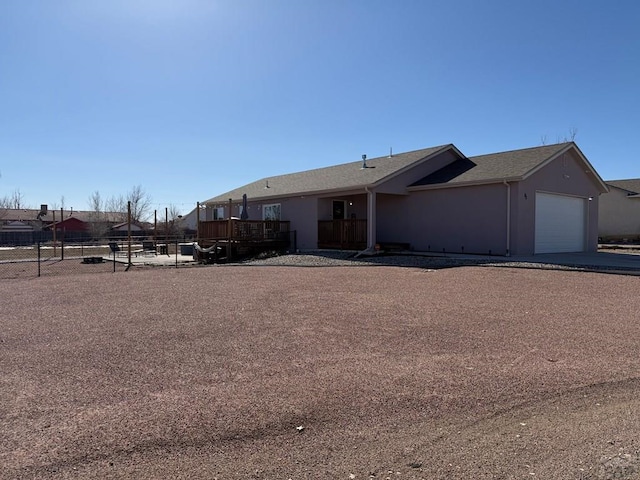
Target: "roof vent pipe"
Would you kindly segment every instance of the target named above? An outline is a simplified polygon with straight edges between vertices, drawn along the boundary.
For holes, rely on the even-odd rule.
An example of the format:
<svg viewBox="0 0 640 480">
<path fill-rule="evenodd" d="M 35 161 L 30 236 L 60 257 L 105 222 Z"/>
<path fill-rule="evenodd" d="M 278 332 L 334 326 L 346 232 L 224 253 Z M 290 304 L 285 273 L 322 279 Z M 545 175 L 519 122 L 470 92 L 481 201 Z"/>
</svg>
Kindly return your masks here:
<svg viewBox="0 0 640 480">
<path fill-rule="evenodd" d="M 393 154 L 392 153 L 392 147 L 390 147 L 389 155 L 388 158 L 392 158 Z"/>
<path fill-rule="evenodd" d="M 368 168 L 366 162 L 366 158 L 367 158 L 366 154 L 363 154 L 362 157 L 363 163 L 361 168 L 364 169 Z"/>
</svg>

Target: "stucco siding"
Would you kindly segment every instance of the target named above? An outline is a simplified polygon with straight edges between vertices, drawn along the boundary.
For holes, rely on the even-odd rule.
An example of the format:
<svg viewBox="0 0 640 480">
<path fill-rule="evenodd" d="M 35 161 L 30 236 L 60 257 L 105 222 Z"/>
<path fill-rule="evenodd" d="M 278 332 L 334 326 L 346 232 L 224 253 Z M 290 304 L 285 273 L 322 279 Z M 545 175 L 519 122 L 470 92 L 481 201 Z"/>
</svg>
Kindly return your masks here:
<svg viewBox="0 0 640 480">
<path fill-rule="evenodd" d="M 533 254 L 535 249 L 535 204 L 536 192 L 553 193 L 573 196 L 585 199 L 587 213 L 585 239 L 586 251 L 597 251 L 598 237 L 598 208 L 599 186 L 594 177 L 585 170 L 585 165 L 576 156 L 573 152 L 568 152 L 546 165 L 523 181 L 519 185 L 518 195 L 512 205 L 517 211 L 518 218 L 517 227 L 517 247 L 513 253 L 526 255 Z"/>
<path fill-rule="evenodd" d="M 308 197 L 285 198 L 280 200 L 270 200 L 269 203 L 281 203 L 281 220 L 290 221 L 290 228 L 296 232 L 297 248 L 301 250 L 313 249 L 317 247 L 317 221 L 318 201 L 317 197 L 312 196 Z"/>
<path fill-rule="evenodd" d="M 599 215 L 598 234 L 605 240 L 635 240 L 640 238 L 640 198 L 629 198 L 627 191 L 614 187 L 610 187 L 610 192 L 601 195 L 599 201 Z"/>
<path fill-rule="evenodd" d="M 403 212 L 397 212 L 398 216 L 403 215 L 406 223 L 408 234 L 407 238 L 412 248 L 417 251 L 448 252 L 505 255 L 507 252 L 507 203 L 506 186 L 499 184 L 419 191 L 413 193 L 403 206 Z"/>
<path fill-rule="evenodd" d="M 411 219 L 408 213 L 408 208 L 412 201 L 410 197 L 403 195 L 395 195 L 377 194 L 377 211 L 376 236 L 378 243 L 407 243 L 411 244 L 411 238 L 410 225 Z"/>
</svg>

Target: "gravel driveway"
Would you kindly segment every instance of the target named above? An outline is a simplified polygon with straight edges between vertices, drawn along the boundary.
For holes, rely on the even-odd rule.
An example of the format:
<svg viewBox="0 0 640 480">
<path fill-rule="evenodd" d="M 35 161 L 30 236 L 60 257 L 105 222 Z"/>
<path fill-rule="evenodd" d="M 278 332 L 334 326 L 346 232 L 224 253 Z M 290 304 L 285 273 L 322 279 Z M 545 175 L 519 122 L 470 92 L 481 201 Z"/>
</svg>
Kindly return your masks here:
<svg viewBox="0 0 640 480">
<path fill-rule="evenodd" d="M 515 479 L 519 478 L 578 479 L 640 478 L 639 277 L 559 270 L 477 266 L 431 269 L 424 265 L 399 267 L 334 263 L 320 267 L 271 265 L 260 264 L 81 275 L 0 282 L 0 467 L 0 478 L 359 479 Z"/>
</svg>

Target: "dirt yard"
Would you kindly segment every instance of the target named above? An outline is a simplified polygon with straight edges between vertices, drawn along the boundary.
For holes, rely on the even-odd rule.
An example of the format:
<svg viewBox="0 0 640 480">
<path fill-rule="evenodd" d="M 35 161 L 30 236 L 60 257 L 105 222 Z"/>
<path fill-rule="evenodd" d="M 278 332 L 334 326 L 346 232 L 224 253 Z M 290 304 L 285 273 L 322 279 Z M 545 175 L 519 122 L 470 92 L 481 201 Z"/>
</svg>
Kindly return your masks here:
<svg viewBox="0 0 640 480">
<path fill-rule="evenodd" d="M 481 267 L 464 267 L 436 270 L 395 267 L 288 267 L 224 266 L 207 268 L 87 274 L 75 276 L 0 281 L 0 478 L 5 479 L 384 479 L 640 479 L 640 277 L 567 271 Z"/>
</svg>

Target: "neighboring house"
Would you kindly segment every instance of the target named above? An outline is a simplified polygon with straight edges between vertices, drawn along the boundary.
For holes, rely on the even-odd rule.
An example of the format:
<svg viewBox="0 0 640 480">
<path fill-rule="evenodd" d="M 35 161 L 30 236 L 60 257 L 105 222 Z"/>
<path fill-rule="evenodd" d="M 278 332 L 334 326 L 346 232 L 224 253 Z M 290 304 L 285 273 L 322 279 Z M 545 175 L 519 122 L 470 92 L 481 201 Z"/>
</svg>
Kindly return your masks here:
<svg viewBox="0 0 640 480">
<path fill-rule="evenodd" d="M 52 226 L 55 224 L 56 233 L 64 232 L 65 238 L 75 240 L 85 240 L 91 237 L 99 238 L 108 232 L 111 225 L 122 221 L 123 214 L 115 212 L 100 212 L 64 210 L 49 210 L 46 205 L 42 205 L 40 209 L 0 209 L 0 244 L 30 244 L 35 242 L 52 240 L 53 236 Z"/>
<path fill-rule="evenodd" d="M 640 179 L 627 179 L 625 180 L 614 180 L 606 182 L 609 188 L 609 192 L 601 196 L 599 206 L 599 237 L 604 241 L 640 241 Z"/>
<path fill-rule="evenodd" d="M 111 226 L 111 231 L 121 233 L 126 233 L 130 230 L 132 232 L 141 232 L 146 229 L 142 226 L 132 222 L 130 228 L 128 222 L 123 222 Z"/>
<path fill-rule="evenodd" d="M 198 214 L 197 211 L 200 206 L 197 206 L 187 214 L 183 216 L 180 220 L 180 229 L 187 232 L 195 232 L 197 229 Z M 201 208 L 200 208 L 202 216 L 201 220 L 205 220 L 205 211 Z"/>
<path fill-rule="evenodd" d="M 90 226 L 88 222 L 82 220 L 76 216 L 65 217 L 62 221 L 51 222 L 43 228 L 50 231 L 54 229 L 58 232 L 88 232 Z"/>
<path fill-rule="evenodd" d="M 34 227 L 28 223 L 18 220 L 10 220 L 6 221 L 0 222 L 0 245 L 5 244 L 15 244 L 32 243 L 34 236 Z"/>
<path fill-rule="evenodd" d="M 362 161 L 262 179 L 205 201 L 206 211 L 203 220 L 212 220 L 222 214 L 226 217 L 240 217 L 243 193 L 247 195 L 249 220 L 289 220 L 291 230 L 295 230 L 298 249 L 335 248 L 366 248 L 372 250 L 378 245 L 399 244 L 415 251 L 450 252 L 502 255 L 528 255 L 533 253 L 596 251 L 598 240 L 598 197 L 609 190 L 575 143 L 569 142 L 468 158 L 452 144 Z"/>
</svg>

